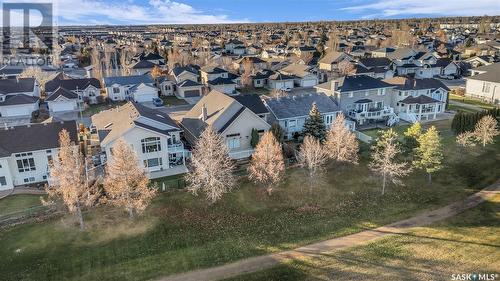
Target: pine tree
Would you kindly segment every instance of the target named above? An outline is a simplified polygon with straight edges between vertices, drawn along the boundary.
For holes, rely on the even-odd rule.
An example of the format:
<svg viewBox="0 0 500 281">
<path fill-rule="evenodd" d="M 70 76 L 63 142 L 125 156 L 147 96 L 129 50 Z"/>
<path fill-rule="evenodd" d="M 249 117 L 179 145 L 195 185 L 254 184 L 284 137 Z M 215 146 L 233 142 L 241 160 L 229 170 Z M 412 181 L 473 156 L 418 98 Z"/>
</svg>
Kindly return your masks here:
<svg viewBox="0 0 500 281">
<path fill-rule="evenodd" d="M 442 168 L 442 164 L 443 156 L 441 140 L 437 130 L 433 125 L 423 134 L 418 138 L 418 146 L 415 151 L 415 159 L 412 164 L 417 168 L 424 170 L 428 175 L 428 179 L 430 184 L 432 181 L 432 173 L 436 172 Z"/>
<path fill-rule="evenodd" d="M 253 128 L 251 132 L 251 137 L 250 144 L 253 148 L 257 147 L 257 146 L 259 142 L 259 134 L 257 129 Z"/>
<path fill-rule="evenodd" d="M 273 123 L 271 126 L 270 130 L 272 134 L 273 134 L 275 138 L 279 143 L 283 143 L 284 139 L 284 132 L 282 127 L 277 123 Z"/>
<path fill-rule="evenodd" d="M 313 104 L 308 117 L 305 122 L 303 128 L 303 135 L 306 136 L 308 135 L 313 137 L 317 139 L 322 142 L 325 140 L 326 134 L 326 128 L 324 123 L 323 118 L 317 107 L 316 103 L 313 103 Z"/>
</svg>

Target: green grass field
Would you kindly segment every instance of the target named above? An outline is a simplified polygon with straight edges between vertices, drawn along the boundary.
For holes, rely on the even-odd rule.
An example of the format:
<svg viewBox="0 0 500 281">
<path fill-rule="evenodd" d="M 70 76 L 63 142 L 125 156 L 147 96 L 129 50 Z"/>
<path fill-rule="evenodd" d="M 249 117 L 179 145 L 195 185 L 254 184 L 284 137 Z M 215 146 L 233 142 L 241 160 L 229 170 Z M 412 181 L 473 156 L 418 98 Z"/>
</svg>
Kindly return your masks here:
<svg viewBox="0 0 500 281">
<path fill-rule="evenodd" d="M 452 274 L 470 274 L 475 273 L 488 274 L 498 274 L 500 266 L 500 238 L 498 234 L 500 230 L 500 195 L 497 195 L 494 199 L 452 218 L 427 227 L 414 228 L 410 233 L 383 238 L 365 245 L 342 251 L 328 253 L 316 259 L 297 260 L 267 270 L 230 279 L 226 281 L 279 280 L 297 281 L 302 280 L 411 280 L 452 280 Z"/>
<path fill-rule="evenodd" d="M 29 208 L 42 206 L 42 201 L 41 203 L 40 195 L 29 195 L 19 194 L 10 196 L 6 199 L 0 200 L 0 216 L 21 211 L 25 210 Z"/>
<path fill-rule="evenodd" d="M 486 103 L 480 100 L 469 97 L 460 96 L 458 95 L 450 94 L 449 98 L 452 100 L 466 104 L 473 105 L 477 106 L 483 109 L 490 109 L 494 107 L 494 105 Z"/>
<path fill-rule="evenodd" d="M 448 123 L 438 123 L 445 147 L 446 164 L 443 170 L 434 175 L 434 184 L 428 185 L 426 176 L 421 172 L 415 172 L 405 180 L 405 186 L 389 186 L 385 196 L 381 196 L 380 180 L 372 175 L 367 168 L 369 149 L 362 144 L 361 161 L 359 166 L 330 165 L 325 176 L 309 192 L 309 183 L 301 169 L 289 169 L 283 182 L 269 198 L 261 188 L 243 180 L 238 188 L 213 205 L 208 204 L 202 195 L 196 197 L 184 191 L 174 190 L 160 194 L 143 216 L 130 221 L 125 212 L 107 207 L 100 207 L 84 214 L 89 228 L 84 232 L 79 232 L 73 217 L 67 216 L 41 223 L 18 226 L 0 233 L 0 275 L 3 280 L 146 280 L 193 269 L 218 265 L 248 257 L 294 248 L 300 245 L 349 234 L 409 217 L 427 208 L 434 208 L 464 197 L 492 183 L 500 177 L 500 140 L 487 148 L 477 147 L 467 152 L 456 147 Z"/>
</svg>

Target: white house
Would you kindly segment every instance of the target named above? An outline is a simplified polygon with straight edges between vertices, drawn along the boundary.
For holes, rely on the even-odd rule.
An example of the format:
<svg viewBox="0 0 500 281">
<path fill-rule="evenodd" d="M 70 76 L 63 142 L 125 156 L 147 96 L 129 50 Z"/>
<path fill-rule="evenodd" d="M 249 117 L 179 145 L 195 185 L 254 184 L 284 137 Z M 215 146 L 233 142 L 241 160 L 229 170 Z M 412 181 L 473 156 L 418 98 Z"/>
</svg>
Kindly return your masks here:
<svg viewBox="0 0 500 281">
<path fill-rule="evenodd" d="M 4 128 L 0 130 L 0 190 L 7 190 L 19 186 L 46 182 L 49 176 L 48 171 L 49 162 L 57 156 L 59 145 L 59 134 L 63 129 L 68 131 L 71 140 L 76 143 L 78 141 L 77 134 L 77 126 L 75 121 L 67 122 L 56 122 Z"/>
<path fill-rule="evenodd" d="M 294 88 L 294 77 L 289 75 L 282 74 L 278 72 L 269 76 L 268 81 L 268 86 L 270 89 L 277 90 L 283 90 L 290 89 Z"/>
<path fill-rule="evenodd" d="M 477 98 L 490 103 L 496 104 L 500 104 L 500 63 L 496 63 L 487 65 L 476 68 L 470 70 L 471 76 L 466 78 L 466 96 Z"/>
<path fill-rule="evenodd" d="M 120 107 L 104 111 L 92 116 L 92 130 L 99 141 L 102 153 L 105 155 L 106 161 L 113 161 L 113 147 L 118 139 L 122 139 L 133 147 L 139 159 L 139 163 L 147 172 L 150 178 L 154 178 L 168 176 L 188 172 L 184 162 L 187 154 L 179 134 L 183 131 L 177 125 L 166 113 L 146 107 L 140 104 L 130 102 Z"/>
<path fill-rule="evenodd" d="M 401 77 L 394 77 L 383 81 L 389 84 L 395 86 L 392 90 L 392 95 L 391 104 L 400 119 L 413 123 L 419 121 L 436 119 L 437 115 L 443 113 L 445 110 L 448 98 L 449 88 L 440 81 L 432 78 L 416 79 Z"/>
<path fill-rule="evenodd" d="M 52 92 L 45 100 L 48 106 L 49 111 L 52 113 L 75 112 L 79 110 L 78 104 L 79 98 L 77 94 L 71 91 L 65 89 L 61 87 Z"/>
<path fill-rule="evenodd" d="M 39 109 L 40 92 L 38 82 L 33 78 L 18 78 L 16 79 L 0 79 L 0 117 L 30 117 L 33 112 Z"/>
<path fill-rule="evenodd" d="M 136 102 L 149 102 L 153 100 L 153 98 L 158 98 L 158 90 L 155 85 L 153 78 L 148 74 L 144 75 L 124 76 L 108 77 L 104 78 L 104 85 L 109 99 L 116 101 L 132 100 Z"/>
</svg>

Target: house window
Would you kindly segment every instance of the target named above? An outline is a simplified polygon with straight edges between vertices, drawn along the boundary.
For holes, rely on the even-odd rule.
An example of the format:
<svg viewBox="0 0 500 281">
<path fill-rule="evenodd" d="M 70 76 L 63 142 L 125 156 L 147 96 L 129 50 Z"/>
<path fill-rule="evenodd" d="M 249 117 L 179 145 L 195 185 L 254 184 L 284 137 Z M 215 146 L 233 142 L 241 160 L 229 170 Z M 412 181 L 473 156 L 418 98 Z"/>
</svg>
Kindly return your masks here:
<svg viewBox="0 0 500 281">
<path fill-rule="evenodd" d="M 161 147 L 160 138 L 158 137 L 150 137 L 141 140 L 142 148 L 142 152 L 145 153 L 149 153 L 154 152 L 161 151 Z"/>
<path fill-rule="evenodd" d="M 349 97 L 352 98 L 353 96 L 353 92 L 349 92 Z"/>
<path fill-rule="evenodd" d="M 256 84 L 259 85 L 261 84 L 261 81 L 260 80 L 256 80 Z"/>
<path fill-rule="evenodd" d="M 28 183 L 36 181 L 35 180 L 35 178 L 33 177 L 28 177 L 30 178 L 25 178 L 23 179 L 24 183 Z"/>
<path fill-rule="evenodd" d="M 162 158 L 154 158 L 150 159 L 144 160 L 144 166 L 147 167 L 154 167 L 161 166 L 162 164 Z"/>
<path fill-rule="evenodd" d="M 53 159 L 52 155 L 47 155 L 47 160 L 49 164 L 52 163 Z"/>
<path fill-rule="evenodd" d="M 120 88 L 116 87 L 113 87 L 113 93 L 115 94 L 120 93 Z"/>
<path fill-rule="evenodd" d="M 240 146 L 240 134 L 231 134 L 226 136 L 227 140 L 227 144 L 229 149 L 233 149 L 241 147 Z"/>
<path fill-rule="evenodd" d="M 325 117 L 324 115 L 324 120 L 327 125 L 330 125 L 331 124 L 333 120 L 333 116 L 331 115 L 326 115 Z"/>
<path fill-rule="evenodd" d="M 0 186 L 5 186 L 7 185 L 6 178 L 5 176 L 1 176 L 0 179 Z"/>
<path fill-rule="evenodd" d="M 490 90 L 490 83 L 485 83 L 484 81 L 483 85 L 482 92 L 488 93 Z"/>
<path fill-rule="evenodd" d="M 35 171 L 36 169 L 35 165 L 34 158 L 30 157 L 27 157 L 32 155 L 32 153 L 25 153 L 21 154 L 17 154 L 16 156 L 16 157 L 20 157 L 22 159 L 17 159 L 18 172 L 22 172 Z M 17 155 L 21 155 L 19 156 L 17 156 Z"/>
<path fill-rule="evenodd" d="M 290 120 L 288 123 L 288 127 L 292 128 L 296 127 L 296 125 L 297 121 L 295 120 Z"/>
</svg>

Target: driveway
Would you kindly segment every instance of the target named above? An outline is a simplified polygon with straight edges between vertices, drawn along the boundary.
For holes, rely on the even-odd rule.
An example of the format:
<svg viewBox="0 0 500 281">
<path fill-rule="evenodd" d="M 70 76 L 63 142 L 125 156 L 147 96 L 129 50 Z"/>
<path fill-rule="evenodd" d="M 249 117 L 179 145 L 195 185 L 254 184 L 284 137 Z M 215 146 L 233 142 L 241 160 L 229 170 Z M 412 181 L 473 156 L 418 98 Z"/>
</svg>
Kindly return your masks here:
<svg viewBox="0 0 500 281">
<path fill-rule="evenodd" d="M 412 228 L 431 224 L 448 218 L 456 215 L 468 209 L 475 207 L 500 192 L 500 180 L 498 182 L 470 196 L 463 200 L 458 201 L 436 210 L 423 212 L 423 213 L 414 217 L 374 229 L 364 231 L 354 234 L 304 246 L 293 250 L 272 254 L 245 259 L 220 266 L 192 271 L 170 276 L 160 279 L 162 281 L 199 281 L 203 280 L 208 281 L 224 279 L 237 276 L 243 274 L 255 272 L 266 269 L 291 260 L 301 259 L 323 255 L 336 250 L 345 249 L 372 241 L 378 238 L 390 235 L 404 234 Z"/>
</svg>

